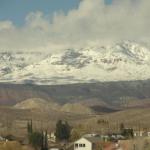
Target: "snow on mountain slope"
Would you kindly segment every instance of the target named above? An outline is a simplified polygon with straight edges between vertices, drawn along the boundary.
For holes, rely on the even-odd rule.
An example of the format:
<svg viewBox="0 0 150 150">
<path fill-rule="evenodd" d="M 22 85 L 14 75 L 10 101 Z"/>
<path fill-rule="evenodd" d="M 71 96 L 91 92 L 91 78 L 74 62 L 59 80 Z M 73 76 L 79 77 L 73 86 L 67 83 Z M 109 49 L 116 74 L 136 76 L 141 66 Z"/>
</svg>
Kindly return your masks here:
<svg viewBox="0 0 150 150">
<path fill-rule="evenodd" d="M 45 57 L 40 55 L 42 54 L 40 53 L 25 53 L 19 52 L 13 53 L 7 52 L 4 52 L 0 53 L 0 75 L 1 77 L 5 75 L 6 74 L 14 72 L 12 71 L 17 71 L 22 69 L 32 63 L 33 63 L 37 62 L 43 59 Z"/>
<path fill-rule="evenodd" d="M 144 80 L 150 78 L 150 50 L 147 48 L 136 43 L 127 42 L 123 42 L 113 46 L 101 47 L 89 47 L 78 50 L 72 49 L 66 50 L 59 54 L 50 54 L 28 53 L 14 54 L 0 53 L 0 81 L 3 82 L 29 83 L 40 84 L 61 84 L 82 82 L 109 81 L 132 80 Z"/>
</svg>

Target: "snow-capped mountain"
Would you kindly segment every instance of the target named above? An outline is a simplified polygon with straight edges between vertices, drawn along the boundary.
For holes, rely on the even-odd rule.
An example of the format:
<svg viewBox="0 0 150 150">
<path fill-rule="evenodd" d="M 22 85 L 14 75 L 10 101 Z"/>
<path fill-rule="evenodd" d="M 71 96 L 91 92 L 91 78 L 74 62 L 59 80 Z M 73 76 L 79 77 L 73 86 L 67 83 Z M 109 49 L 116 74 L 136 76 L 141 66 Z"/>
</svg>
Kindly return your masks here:
<svg viewBox="0 0 150 150">
<path fill-rule="evenodd" d="M 100 47 L 94 46 L 96 47 L 88 47 L 80 49 L 69 49 L 65 50 L 61 53 L 57 54 L 41 53 L 34 52 L 30 53 L 17 52 L 17 53 L 12 52 L 12 53 L 8 52 L 0 53 L 0 81 L 3 82 L 26 83 L 43 84 L 62 84 L 84 82 L 109 81 L 132 80 L 144 80 L 150 78 L 150 50 L 147 48 L 139 44 L 130 42 L 124 42 L 112 46 Z"/>
</svg>

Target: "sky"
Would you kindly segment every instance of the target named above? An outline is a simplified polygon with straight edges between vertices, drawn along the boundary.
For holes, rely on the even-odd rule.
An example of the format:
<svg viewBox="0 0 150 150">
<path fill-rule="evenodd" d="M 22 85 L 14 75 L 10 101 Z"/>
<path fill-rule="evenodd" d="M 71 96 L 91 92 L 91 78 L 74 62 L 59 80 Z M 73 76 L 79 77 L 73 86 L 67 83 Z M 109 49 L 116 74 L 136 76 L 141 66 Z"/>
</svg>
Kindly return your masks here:
<svg viewBox="0 0 150 150">
<path fill-rule="evenodd" d="M 72 9 L 77 8 L 81 0 L 43 0 L 45 1 L 41 0 L 0 0 L 0 20 L 10 20 L 14 22 L 17 26 L 23 25 L 24 21 L 25 18 L 28 13 L 35 11 L 41 11 L 45 14 L 52 14 L 57 11 L 62 11 L 65 13 Z M 111 4 L 112 2 L 112 0 L 104 0 L 106 4 Z"/>
<path fill-rule="evenodd" d="M 56 11 L 63 11 L 66 13 L 70 10 L 74 8 L 77 8 L 79 4 L 80 0 L 0 0 L 0 20 L 8 20 L 8 19 L 13 21 L 16 25 L 22 25 L 27 14 L 31 12 L 37 11 L 41 11 L 46 14 L 52 14 Z"/>
<path fill-rule="evenodd" d="M 140 42 L 150 42 L 150 34 L 149 29 L 150 23 L 149 19 L 150 15 L 150 1 L 146 0 L 0 0 L 0 51 L 8 50 L 12 51 L 12 50 L 16 51 L 20 50 L 25 51 L 44 51 L 44 50 L 52 52 L 56 50 L 59 50 L 67 48 L 79 48 L 89 46 L 102 45 L 106 45 L 119 42 L 124 40 L 128 40 Z"/>
</svg>

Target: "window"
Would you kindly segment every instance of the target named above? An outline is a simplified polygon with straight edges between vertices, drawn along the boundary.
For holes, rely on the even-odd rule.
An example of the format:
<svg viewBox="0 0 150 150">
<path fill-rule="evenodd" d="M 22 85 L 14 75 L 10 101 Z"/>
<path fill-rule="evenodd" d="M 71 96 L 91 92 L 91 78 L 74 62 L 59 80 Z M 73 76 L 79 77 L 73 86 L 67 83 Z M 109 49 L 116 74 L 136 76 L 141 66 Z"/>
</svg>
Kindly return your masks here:
<svg viewBox="0 0 150 150">
<path fill-rule="evenodd" d="M 78 148 L 78 144 L 75 144 L 75 148 Z"/>
<path fill-rule="evenodd" d="M 96 144 L 94 143 L 92 143 L 93 150 L 94 149 L 96 148 Z"/>
<path fill-rule="evenodd" d="M 85 147 L 85 144 L 79 144 L 79 147 Z"/>
</svg>

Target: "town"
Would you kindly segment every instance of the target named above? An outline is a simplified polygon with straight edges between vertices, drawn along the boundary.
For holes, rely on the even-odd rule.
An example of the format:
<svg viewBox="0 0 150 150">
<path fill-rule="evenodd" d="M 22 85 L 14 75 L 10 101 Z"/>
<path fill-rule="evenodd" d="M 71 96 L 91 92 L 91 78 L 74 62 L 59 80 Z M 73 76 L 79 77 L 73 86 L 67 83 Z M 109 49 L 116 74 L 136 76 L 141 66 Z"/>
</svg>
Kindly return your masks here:
<svg viewBox="0 0 150 150">
<path fill-rule="evenodd" d="M 31 120 L 27 121 L 27 128 L 26 126 L 27 135 L 23 138 L 15 137 L 15 135 L 0 136 L 0 150 L 149 150 L 150 148 L 150 130 L 146 129 L 139 128 L 139 130 L 135 130 L 131 128 L 126 128 L 124 124 L 122 123 L 120 124 L 118 132 L 111 132 L 103 134 L 93 132 L 89 133 L 79 134 L 72 126 L 71 127 L 67 121 L 59 120 L 57 121 L 56 126 L 54 131 L 49 132 L 46 130 L 37 130 L 33 128 L 33 122 L 34 121 Z"/>
</svg>

